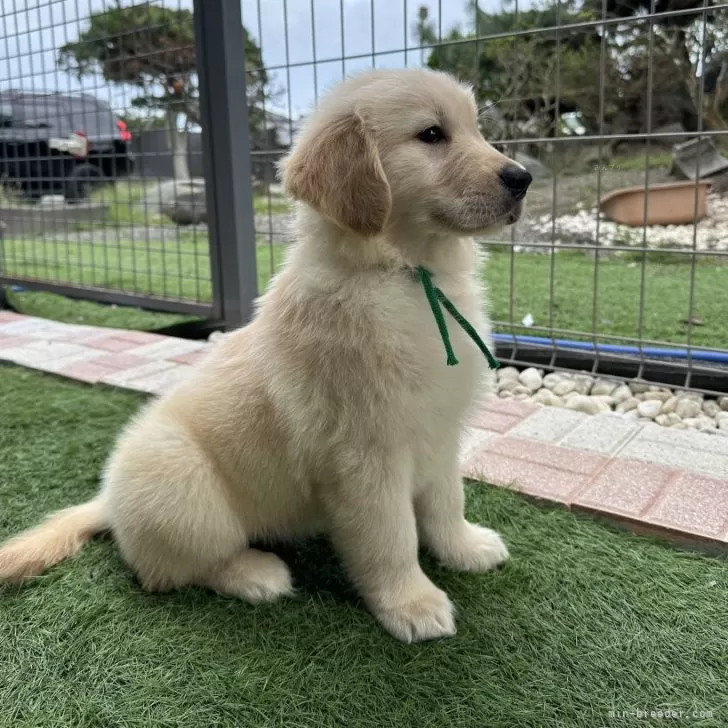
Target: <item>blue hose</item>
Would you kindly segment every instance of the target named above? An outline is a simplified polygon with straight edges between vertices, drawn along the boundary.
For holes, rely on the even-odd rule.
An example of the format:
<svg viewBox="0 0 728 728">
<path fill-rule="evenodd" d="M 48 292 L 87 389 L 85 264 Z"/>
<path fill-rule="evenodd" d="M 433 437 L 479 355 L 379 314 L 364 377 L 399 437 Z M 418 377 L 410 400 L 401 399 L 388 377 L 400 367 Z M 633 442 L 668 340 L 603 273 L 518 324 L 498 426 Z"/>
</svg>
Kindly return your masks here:
<svg viewBox="0 0 728 728">
<path fill-rule="evenodd" d="M 492 337 L 496 343 L 535 345 L 552 348 L 554 346 L 565 349 L 642 356 L 649 358 L 691 359 L 728 365 L 728 352 L 695 350 L 689 353 L 687 349 L 673 348 L 644 347 L 610 344 L 596 344 L 589 342 L 522 335 L 502 334 L 495 333 Z"/>
</svg>

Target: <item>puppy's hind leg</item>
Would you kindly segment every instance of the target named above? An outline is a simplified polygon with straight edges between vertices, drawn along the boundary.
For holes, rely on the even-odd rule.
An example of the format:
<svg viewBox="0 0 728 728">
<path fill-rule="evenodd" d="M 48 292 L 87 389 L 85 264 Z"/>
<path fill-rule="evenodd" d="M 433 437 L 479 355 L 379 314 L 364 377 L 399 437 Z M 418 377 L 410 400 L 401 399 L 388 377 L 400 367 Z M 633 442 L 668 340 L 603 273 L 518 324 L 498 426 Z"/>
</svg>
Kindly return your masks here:
<svg viewBox="0 0 728 728">
<path fill-rule="evenodd" d="M 211 569 L 210 574 L 200 579 L 198 585 L 211 589 L 219 593 L 235 596 L 254 604 L 271 601 L 282 596 L 290 596 L 294 593 L 290 571 L 286 564 L 276 554 L 245 548 L 227 561 Z"/>
<path fill-rule="evenodd" d="M 174 423 L 157 421 L 154 427 L 134 432 L 124 440 L 107 471 L 106 489 L 110 507 L 112 531 L 125 559 L 136 573 L 143 588 L 150 591 L 166 591 L 185 586 L 199 586 L 235 596 L 254 603 L 270 600 L 292 592 L 291 576 L 287 566 L 276 555 L 248 548 L 250 530 L 255 530 L 254 503 L 235 503 L 223 478 L 206 453 L 182 428 Z"/>
</svg>

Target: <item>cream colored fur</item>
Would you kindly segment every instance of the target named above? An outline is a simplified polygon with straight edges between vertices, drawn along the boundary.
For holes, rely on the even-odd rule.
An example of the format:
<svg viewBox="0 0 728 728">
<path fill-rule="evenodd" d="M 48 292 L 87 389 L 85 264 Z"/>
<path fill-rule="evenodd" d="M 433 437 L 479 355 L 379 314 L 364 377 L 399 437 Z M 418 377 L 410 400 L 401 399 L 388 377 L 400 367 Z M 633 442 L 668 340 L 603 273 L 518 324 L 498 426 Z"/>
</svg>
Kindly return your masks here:
<svg viewBox="0 0 728 728">
<path fill-rule="evenodd" d="M 444 347 L 422 289 L 410 272 L 415 265 L 427 265 L 438 284 L 487 340 L 489 334 L 477 249 L 470 236 L 516 220 L 521 207 L 498 179 L 498 171 L 510 162 L 481 139 L 472 92 L 447 75 L 423 70 L 369 72 L 344 82 L 324 100 L 282 167 L 284 186 L 297 201 L 295 237 L 283 269 L 260 300 L 255 320 L 220 342 L 187 381 L 147 407 L 127 426 L 107 464 L 100 493 L 92 502 L 56 514 L 51 520 L 11 541 L 0 551 L 0 579 L 12 580 L 34 575 L 76 551 L 95 532 L 110 528 L 125 559 L 149 591 L 198 585 L 258 602 L 293 593 L 290 571 L 278 556 L 249 548 L 250 541 L 278 540 L 322 531 L 329 534 L 347 571 L 374 615 L 392 635 L 406 642 L 452 635 L 456 630 L 451 600 L 421 571 L 417 545 L 428 547 L 443 563 L 457 570 L 486 571 L 508 559 L 507 548 L 495 531 L 465 522 L 458 459 L 459 438 L 470 406 L 494 381 L 482 355 L 450 318 L 450 329 L 459 366 L 446 367 Z M 444 127 L 448 140 L 425 145 L 416 135 L 433 124 Z"/>
</svg>

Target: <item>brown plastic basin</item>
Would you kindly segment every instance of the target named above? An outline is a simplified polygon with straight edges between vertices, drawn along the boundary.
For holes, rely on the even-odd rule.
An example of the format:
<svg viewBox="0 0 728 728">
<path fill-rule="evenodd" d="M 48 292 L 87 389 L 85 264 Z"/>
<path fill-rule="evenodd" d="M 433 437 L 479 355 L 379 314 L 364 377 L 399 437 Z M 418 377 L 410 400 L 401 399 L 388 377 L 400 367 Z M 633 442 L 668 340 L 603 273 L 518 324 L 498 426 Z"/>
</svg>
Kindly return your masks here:
<svg viewBox="0 0 728 728">
<path fill-rule="evenodd" d="M 607 217 L 615 222 L 630 226 L 687 224 L 700 220 L 707 214 L 707 191 L 711 182 L 703 181 L 686 181 L 653 185 L 647 188 L 648 204 L 645 216 L 645 186 L 638 186 L 616 190 L 602 197 L 600 201 L 600 209 Z M 695 197 L 697 192 L 697 208 Z"/>
</svg>

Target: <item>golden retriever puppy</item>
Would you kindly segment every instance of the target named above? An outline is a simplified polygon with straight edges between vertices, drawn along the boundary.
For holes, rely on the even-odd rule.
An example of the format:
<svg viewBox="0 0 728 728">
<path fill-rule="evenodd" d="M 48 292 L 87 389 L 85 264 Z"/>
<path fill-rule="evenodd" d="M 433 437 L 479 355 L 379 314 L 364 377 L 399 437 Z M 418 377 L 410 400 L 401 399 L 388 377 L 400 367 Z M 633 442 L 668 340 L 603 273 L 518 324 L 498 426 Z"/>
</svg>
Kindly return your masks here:
<svg viewBox="0 0 728 728">
<path fill-rule="evenodd" d="M 56 513 L 41 525 L 11 540 L 0 551 L 0 579 L 16 580 L 35 575 L 78 550 L 95 533 L 110 529 L 125 559 L 147 590 L 168 590 L 194 584 L 257 603 L 293 593 L 290 570 L 278 556 L 248 546 L 318 532 L 328 533 L 347 571 L 372 613 L 394 637 L 408 642 L 455 634 L 453 607 L 447 595 L 426 576 L 417 559 L 420 544 L 453 570 L 486 571 L 506 561 L 509 552 L 496 532 L 465 521 L 458 453 L 463 424 L 478 391 L 486 391 L 494 378 L 480 350 L 447 313 L 457 366 L 447 366 L 442 338 L 418 271 L 424 266 L 435 283 L 487 342 L 489 335 L 477 248 L 471 237 L 517 220 L 531 176 L 491 147 L 479 134 L 476 105 L 471 91 L 449 75 L 422 69 L 368 72 L 343 82 L 324 99 L 281 166 L 284 189 L 296 200 L 295 239 L 284 266 L 260 300 L 253 322 L 222 340 L 184 382 L 148 406 L 126 427 L 105 469 L 101 491 L 91 502 Z"/>
</svg>

